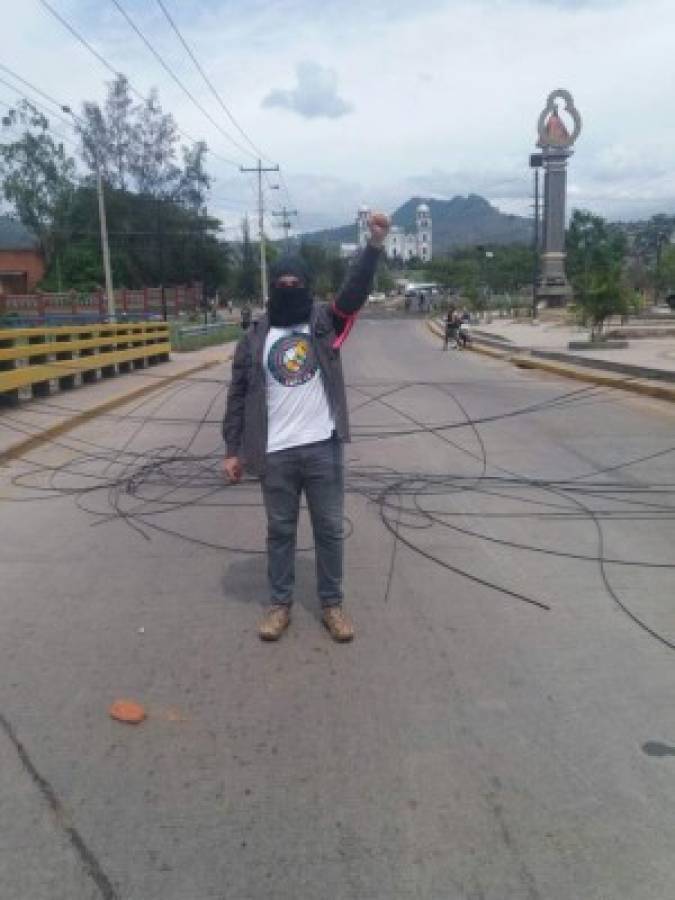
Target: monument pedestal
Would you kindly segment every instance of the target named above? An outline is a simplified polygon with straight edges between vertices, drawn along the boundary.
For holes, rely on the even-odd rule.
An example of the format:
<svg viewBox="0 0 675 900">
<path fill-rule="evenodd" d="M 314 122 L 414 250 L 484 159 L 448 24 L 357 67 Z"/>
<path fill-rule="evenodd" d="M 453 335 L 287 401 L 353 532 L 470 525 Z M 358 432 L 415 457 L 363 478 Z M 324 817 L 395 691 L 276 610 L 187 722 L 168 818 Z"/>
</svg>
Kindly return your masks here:
<svg viewBox="0 0 675 900">
<path fill-rule="evenodd" d="M 546 308 L 563 308 L 572 300 L 573 294 L 570 286 L 567 284 L 558 286 L 553 285 L 541 286 L 537 288 L 537 302 L 545 304 Z"/>
<path fill-rule="evenodd" d="M 565 306 L 572 299 L 572 290 L 565 274 L 565 253 L 558 251 L 543 251 L 540 260 L 540 277 L 537 284 L 537 301 L 546 303 L 548 308 Z"/>
</svg>

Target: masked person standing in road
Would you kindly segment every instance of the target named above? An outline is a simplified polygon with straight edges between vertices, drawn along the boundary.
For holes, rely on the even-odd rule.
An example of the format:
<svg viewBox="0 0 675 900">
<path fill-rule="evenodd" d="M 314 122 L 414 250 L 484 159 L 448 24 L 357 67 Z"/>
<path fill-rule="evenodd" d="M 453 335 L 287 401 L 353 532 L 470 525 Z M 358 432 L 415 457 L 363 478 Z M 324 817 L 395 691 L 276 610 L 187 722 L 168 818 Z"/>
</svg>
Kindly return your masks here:
<svg viewBox="0 0 675 900">
<path fill-rule="evenodd" d="M 389 218 L 377 212 L 369 217 L 370 240 L 353 262 L 342 288 L 331 305 L 314 301 L 309 276 L 301 258 L 284 257 L 271 268 L 269 309 L 243 336 L 236 349 L 223 427 L 227 455 L 222 466 L 230 482 L 240 481 L 244 467 L 260 477 L 267 520 L 268 574 L 272 601 L 258 628 L 262 640 L 277 640 L 289 625 L 294 585 L 296 537 L 301 495 L 304 490 L 314 535 L 318 589 L 323 621 L 334 640 L 344 642 L 353 639 L 355 629 L 342 607 L 344 474 L 343 443 L 350 440 L 346 394 L 339 351 L 372 287 L 374 275 L 389 228 Z"/>
</svg>

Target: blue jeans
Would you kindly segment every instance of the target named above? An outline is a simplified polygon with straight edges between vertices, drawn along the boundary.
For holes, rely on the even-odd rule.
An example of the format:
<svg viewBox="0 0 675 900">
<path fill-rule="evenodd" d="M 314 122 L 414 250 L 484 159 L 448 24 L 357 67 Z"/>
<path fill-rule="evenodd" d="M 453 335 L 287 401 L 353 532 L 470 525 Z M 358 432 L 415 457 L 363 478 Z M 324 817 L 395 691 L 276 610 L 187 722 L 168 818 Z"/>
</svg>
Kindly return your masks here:
<svg viewBox="0 0 675 900">
<path fill-rule="evenodd" d="M 265 473 L 262 479 L 263 496 L 267 517 L 268 572 L 272 604 L 290 605 L 292 601 L 295 576 L 295 549 L 301 494 L 304 489 L 314 536 L 318 593 L 322 606 L 336 605 L 342 602 L 344 475 L 343 450 L 340 440 L 331 439 L 322 442 L 286 449 L 267 455 Z"/>
</svg>

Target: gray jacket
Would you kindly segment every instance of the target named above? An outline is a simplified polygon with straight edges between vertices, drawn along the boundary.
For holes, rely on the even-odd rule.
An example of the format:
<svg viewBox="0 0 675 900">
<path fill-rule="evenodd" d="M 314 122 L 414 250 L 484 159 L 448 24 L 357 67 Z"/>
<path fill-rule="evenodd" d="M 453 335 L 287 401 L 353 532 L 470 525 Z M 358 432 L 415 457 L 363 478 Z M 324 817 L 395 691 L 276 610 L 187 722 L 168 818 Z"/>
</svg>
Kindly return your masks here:
<svg viewBox="0 0 675 900">
<path fill-rule="evenodd" d="M 240 456 L 249 471 L 260 476 L 264 473 L 267 444 L 267 389 L 263 355 L 265 343 L 270 328 L 267 313 L 247 330 L 237 345 L 232 366 L 232 374 L 222 429 L 228 456 Z M 368 245 L 359 255 L 351 266 L 344 283 L 333 304 L 314 302 L 310 322 L 310 337 L 320 368 L 327 399 L 335 422 L 335 431 L 341 441 L 350 441 L 348 414 L 340 351 L 341 338 L 348 331 L 355 315 L 365 302 L 370 291 L 381 251 Z"/>
</svg>

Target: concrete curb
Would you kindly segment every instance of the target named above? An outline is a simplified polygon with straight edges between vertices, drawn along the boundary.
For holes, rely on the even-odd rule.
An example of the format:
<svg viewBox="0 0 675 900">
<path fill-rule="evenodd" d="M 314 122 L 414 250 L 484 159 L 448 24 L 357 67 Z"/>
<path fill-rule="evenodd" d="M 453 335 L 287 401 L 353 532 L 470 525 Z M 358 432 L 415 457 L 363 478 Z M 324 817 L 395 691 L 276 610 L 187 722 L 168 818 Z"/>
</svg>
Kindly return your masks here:
<svg viewBox="0 0 675 900">
<path fill-rule="evenodd" d="M 75 413 L 67 419 L 45 429 L 37 434 L 24 438 L 0 454 L 0 467 L 55 439 L 90 420 L 171 384 L 186 377 L 229 361 L 231 354 L 223 360 L 212 360 L 204 362 L 178 373 L 157 378 L 150 383 L 117 395 L 86 410 Z"/>
<path fill-rule="evenodd" d="M 612 360 L 600 360 L 590 357 L 576 357 L 569 353 L 545 350 L 532 350 L 528 353 L 534 358 L 541 359 L 546 361 L 581 367 L 587 367 L 605 372 L 641 379 L 650 379 L 662 382 L 675 384 L 675 372 L 667 370 L 660 370 L 653 367 L 635 364 L 620 363 Z"/>
<path fill-rule="evenodd" d="M 502 360 L 513 364 L 522 369 L 536 369 L 560 376 L 580 381 L 623 390 L 640 395 L 675 402 L 675 386 L 644 379 L 606 372 L 586 365 L 582 367 L 560 362 L 552 362 L 519 353 L 516 348 L 502 351 L 484 346 L 480 347 L 475 341 L 467 347 L 468 350 Z M 427 320 L 428 329 L 437 337 L 443 337 L 443 330 L 432 320 Z"/>
<path fill-rule="evenodd" d="M 519 368 L 528 369 L 537 369 L 576 380 L 620 389 L 644 396 L 675 402 L 675 386 L 669 385 L 635 377 L 627 377 L 587 367 L 583 368 L 558 362 L 551 362 L 527 356 L 514 355 L 508 360 Z"/>
</svg>

